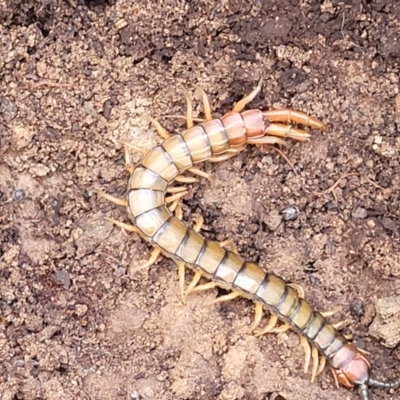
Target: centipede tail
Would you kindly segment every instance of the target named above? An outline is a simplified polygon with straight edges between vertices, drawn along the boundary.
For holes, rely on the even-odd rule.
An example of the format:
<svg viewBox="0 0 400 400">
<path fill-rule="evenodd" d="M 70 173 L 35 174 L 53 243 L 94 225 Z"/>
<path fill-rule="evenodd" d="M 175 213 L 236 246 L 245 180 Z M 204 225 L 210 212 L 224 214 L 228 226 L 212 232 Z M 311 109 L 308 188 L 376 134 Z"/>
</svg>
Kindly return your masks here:
<svg viewBox="0 0 400 400">
<path fill-rule="evenodd" d="M 261 88 L 261 80 L 256 89 L 242 100 L 229 112 L 219 119 L 212 119 L 205 93 L 201 92 L 208 120 L 194 126 L 191 116 L 191 107 L 188 106 L 188 128 L 179 135 L 169 136 L 159 126 L 158 129 L 167 139 L 147 152 L 142 162 L 134 170 L 128 183 L 127 209 L 134 226 L 130 230 L 137 232 L 149 243 L 166 256 L 174 260 L 179 267 L 181 283 L 184 277 L 184 265 L 190 268 L 197 274 L 189 287 L 193 291 L 202 275 L 215 282 L 205 287 L 217 286 L 234 291 L 230 299 L 240 295 L 256 302 L 256 326 L 260 321 L 262 308 L 274 316 L 264 331 L 272 331 L 278 318 L 301 336 L 303 345 L 307 347 L 308 357 L 318 358 L 318 351 L 331 367 L 338 382 L 349 388 L 359 386 L 362 400 L 368 400 L 368 386 L 398 389 L 400 381 L 385 384 L 370 377 L 371 367 L 366 354 L 351 343 L 303 298 L 302 293 L 272 273 L 264 271 L 259 265 L 246 261 L 233 251 L 227 249 L 216 242 L 206 239 L 195 229 L 189 228 L 166 205 L 166 194 L 170 185 L 186 171 L 207 160 L 216 161 L 224 160 L 241 151 L 249 144 L 285 144 L 287 139 L 306 141 L 310 139 L 310 134 L 301 128 L 293 127 L 291 123 L 302 124 L 312 128 L 322 129 L 326 126 L 319 120 L 299 111 L 285 109 L 268 111 L 252 110 L 242 111 L 243 107 L 254 98 Z M 117 204 L 126 204 L 125 200 L 119 200 L 106 196 Z M 315 366 L 312 378 L 318 373 Z"/>
</svg>

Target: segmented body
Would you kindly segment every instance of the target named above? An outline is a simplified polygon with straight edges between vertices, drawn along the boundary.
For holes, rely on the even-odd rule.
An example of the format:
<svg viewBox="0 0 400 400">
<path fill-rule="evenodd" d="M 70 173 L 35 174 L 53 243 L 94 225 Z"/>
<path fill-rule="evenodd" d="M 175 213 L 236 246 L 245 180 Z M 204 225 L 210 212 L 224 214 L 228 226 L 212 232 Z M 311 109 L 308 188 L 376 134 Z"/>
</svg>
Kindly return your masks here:
<svg viewBox="0 0 400 400">
<path fill-rule="evenodd" d="M 285 144 L 283 138 L 290 138 L 300 141 L 308 140 L 310 136 L 307 132 L 278 122 L 294 122 L 318 129 L 325 128 L 322 122 L 301 112 L 287 109 L 266 111 L 254 110 L 241 111 L 259 92 L 262 84 L 261 79 L 256 88 L 234 106 L 233 110 L 219 119 L 212 119 L 206 95 L 202 92 L 207 121 L 194 126 L 191 117 L 191 106 L 188 102 L 188 129 L 181 134 L 169 137 L 160 145 L 147 152 L 141 164 L 135 168 L 129 180 L 127 201 L 101 194 L 117 204 L 126 205 L 134 227 L 109 219 L 119 226 L 138 233 L 148 242 L 178 264 L 181 281 L 184 277 L 183 264 L 196 272 L 195 278 L 190 286 L 193 290 L 197 276 L 205 276 L 221 287 L 230 290 L 256 302 L 256 322 L 263 308 L 286 323 L 303 338 L 308 359 L 311 351 L 308 343 L 328 361 L 338 382 L 351 388 L 359 384 L 363 400 L 368 400 L 368 386 L 387 388 L 399 388 L 400 381 L 384 383 L 370 377 L 370 364 L 364 352 L 346 340 L 340 332 L 327 322 L 322 314 L 313 310 L 311 306 L 294 288 L 272 273 L 266 272 L 258 265 L 244 260 L 234 252 L 224 248 L 217 242 L 203 238 L 196 230 L 188 227 L 166 206 L 166 194 L 174 180 L 185 171 L 192 170 L 194 165 L 206 161 L 222 161 L 244 149 L 247 144 Z M 169 135 L 158 125 L 159 132 L 164 136 Z M 269 324 L 262 332 L 268 332 Z M 314 368 L 313 377 L 318 372 Z"/>
<path fill-rule="evenodd" d="M 350 344 L 319 312 L 313 310 L 310 304 L 299 296 L 297 291 L 276 275 L 266 272 L 258 265 L 245 261 L 238 255 L 221 247 L 217 242 L 205 239 L 174 216 L 165 203 L 166 189 L 177 176 L 194 165 L 247 143 L 256 137 L 264 136 L 269 124 L 260 110 L 249 110 L 241 113 L 228 113 L 220 119 L 214 119 L 200 124 L 166 140 L 148 152 L 141 164 L 135 170 L 131 176 L 128 187 L 128 211 L 135 226 L 139 229 L 141 236 L 153 246 L 159 248 L 163 254 L 179 263 L 184 263 L 195 271 L 200 270 L 203 275 L 218 283 L 223 288 L 238 291 L 245 297 L 262 304 L 265 309 L 276 315 L 317 348 L 335 370 L 343 369 L 343 363 L 357 361 L 360 357 L 364 360 L 354 345 Z M 354 382 L 349 382 L 348 386 L 354 386 Z M 369 369 L 365 368 L 366 375 Z"/>
</svg>

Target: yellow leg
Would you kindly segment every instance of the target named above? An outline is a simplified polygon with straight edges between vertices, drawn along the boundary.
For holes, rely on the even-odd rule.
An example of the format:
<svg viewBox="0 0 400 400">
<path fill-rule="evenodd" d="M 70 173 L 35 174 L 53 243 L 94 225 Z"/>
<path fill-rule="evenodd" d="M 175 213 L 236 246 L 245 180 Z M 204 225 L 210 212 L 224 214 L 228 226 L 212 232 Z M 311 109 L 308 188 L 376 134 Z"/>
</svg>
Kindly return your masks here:
<svg viewBox="0 0 400 400">
<path fill-rule="evenodd" d="M 179 283 L 180 293 L 183 304 L 186 304 L 186 299 L 184 285 L 185 287 L 185 265 L 182 261 L 181 263 L 177 263 L 178 267 L 178 271 Z"/>
<path fill-rule="evenodd" d="M 341 311 L 341 307 L 338 307 L 332 310 L 326 311 L 324 311 L 320 312 L 321 315 L 326 318 L 327 317 L 329 317 L 334 315 L 338 312 Z"/>
<path fill-rule="evenodd" d="M 319 355 L 318 351 L 316 347 L 313 347 L 312 350 L 312 363 L 313 361 L 312 371 L 311 382 L 314 382 L 317 375 L 318 368 L 319 364 Z"/>
<path fill-rule="evenodd" d="M 151 122 L 157 131 L 160 136 L 164 139 L 167 139 L 172 136 L 171 135 L 159 122 L 151 117 L 149 117 L 150 122 Z"/>
<path fill-rule="evenodd" d="M 196 90 L 196 94 L 200 97 L 203 103 L 204 111 L 206 118 L 206 120 L 211 120 L 212 118 L 212 114 L 209 102 L 208 97 L 204 90 L 201 88 L 197 86 L 195 86 Z"/>
<path fill-rule="evenodd" d="M 342 320 L 344 321 L 340 321 L 334 324 L 331 325 L 337 330 L 341 329 L 344 325 L 346 325 L 348 321 L 346 320 Z"/>
<path fill-rule="evenodd" d="M 192 280 L 188 286 L 184 294 L 185 303 L 187 297 L 193 290 L 196 286 L 200 280 L 202 276 L 202 274 L 200 271 L 196 271 Z"/>
<path fill-rule="evenodd" d="M 188 169 L 188 171 L 194 174 L 205 178 L 211 182 L 212 181 L 211 176 L 207 173 L 195 167 L 192 167 Z"/>
<path fill-rule="evenodd" d="M 212 289 L 218 286 L 217 285 L 215 282 L 211 281 L 204 284 L 196 286 L 191 290 L 192 292 L 199 291 L 203 291 Z"/>
<path fill-rule="evenodd" d="M 290 329 L 290 325 L 286 324 L 283 324 L 277 327 L 272 330 L 271 329 L 271 333 L 282 333 L 288 331 Z"/>
<path fill-rule="evenodd" d="M 130 143 L 118 140 L 118 143 L 122 144 L 125 148 L 130 148 L 144 155 L 146 155 L 149 151 L 148 149 L 144 148 L 133 143 Z"/>
<path fill-rule="evenodd" d="M 117 205 L 127 207 L 128 203 L 127 200 L 123 199 L 117 198 L 99 190 L 96 190 L 96 193 L 100 196 L 112 202 Z"/>
<path fill-rule="evenodd" d="M 104 217 L 105 220 L 109 221 L 125 230 L 131 232 L 138 233 L 140 232 L 138 228 L 132 225 L 128 224 L 122 222 L 108 217 Z"/>
<path fill-rule="evenodd" d="M 182 175 L 178 175 L 174 180 L 181 183 L 193 183 L 198 182 L 198 179 L 193 177 L 187 177 Z"/>
<path fill-rule="evenodd" d="M 317 369 L 316 376 L 317 376 L 322 373 L 322 372 L 324 369 L 326 365 L 326 357 L 322 356 L 321 355 L 320 360 L 318 370 Z"/>
<path fill-rule="evenodd" d="M 255 305 L 255 315 L 254 320 L 250 326 L 249 328 L 249 332 L 253 332 L 259 325 L 261 321 L 263 314 L 263 307 L 261 303 L 256 302 Z"/>
<path fill-rule="evenodd" d="M 308 372 L 309 366 L 311 360 L 311 356 L 312 350 L 311 352 L 311 347 L 308 341 L 305 337 L 300 336 L 300 342 L 305 352 L 305 357 L 304 372 L 306 373 Z"/>
<path fill-rule="evenodd" d="M 129 149 L 125 144 L 124 147 L 124 152 L 125 166 L 128 172 L 132 175 L 135 169 L 134 165 L 132 163 L 129 151 Z"/>
<path fill-rule="evenodd" d="M 188 286 L 184 294 L 184 304 L 186 301 L 187 296 L 191 293 L 201 279 L 202 275 L 201 271 L 196 271 L 192 280 Z M 193 230 L 197 232 L 199 232 L 200 231 L 204 221 L 203 217 L 200 215 L 196 215 L 195 218 L 195 225 L 193 226 Z"/>
<path fill-rule="evenodd" d="M 186 191 L 182 192 L 176 193 L 172 195 L 165 198 L 165 202 L 168 204 L 180 199 L 185 196 L 185 195 L 189 193 L 188 191 Z"/>
<path fill-rule="evenodd" d="M 181 207 L 178 205 L 175 209 L 174 211 L 175 215 L 178 219 L 182 220 L 183 216 L 183 212 Z"/>
<path fill-rule="evenodd" d="M 278 318 L 276 315 L 272 315 L 269 322 L 266 327 L 256 332 L 255 331 L 255 336 L 258 336 L 256 337 L 269 333 L 271 333 L 276 325 L 279 319 Z"/>
<path fill-rule="evenodd" d="M 146 262 L 144 263 L 130 268 L 130 274 L 136 273 L 138 271 L 145 269 L 147 269 L 156 263 L 157 259 L 161 252 L 158 248 L 154 248 L 150 254 L 150 256 Z"/>
<path fill-rule="evenodd" d="M 226 295 L 218 297 L 215 299 L 206 302 L 207 305 L 211 305 L 222 302 L 232 300 L 240 296 L 241 296 L 241 294 L 240 292 L 232 291 L 232 292 Z"/>
<path fill-rule="evenodd" d="M 154 248 L 151 253 L 151 254 L 149 258 L 145 263 L 131 269 L 131 272 L 133 272 L 150 267 L 151 266 L 155 263 L 157 259 L 160 254 L 160 250 L 158 248 Z M 116 220 L 111 218 L 105 217 L 104 219 L 111 222 L 116 225 L 127 231 L 131 232 L 138 233 L 140 232 L 138 228 L 132 225 L 127 224 Z"/>
<path fill-rule="evenodd" d="M 234 112 L 239 112 L 243 110 L 245 106 L 255 98 L 261 90 L 262 85 L 263 83 L 263 79 L 261 78 L 258 83 L 255 89 L 249 94 L 243 98 L 238 102 L 236 104 L 232 110 Z"/>
<path fill-rule="evenodd" d="M 196 215 L 195 218 L 195 226 L 194 224 L 193 228 L 196 232 L 200 232 L 201 228 L 202 227 L 204 222 L 204 218 L 200 215 Z"/>
</svg>

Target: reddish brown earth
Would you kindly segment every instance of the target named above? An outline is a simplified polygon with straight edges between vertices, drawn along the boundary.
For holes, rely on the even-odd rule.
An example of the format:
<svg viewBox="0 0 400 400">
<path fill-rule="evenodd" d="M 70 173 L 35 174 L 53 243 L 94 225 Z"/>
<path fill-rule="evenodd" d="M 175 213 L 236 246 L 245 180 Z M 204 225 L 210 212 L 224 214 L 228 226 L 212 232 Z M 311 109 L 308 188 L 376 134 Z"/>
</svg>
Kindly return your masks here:
<svg viewBox="0 0 400 400">
<path fill-rule="evenodd" d="M 347 320 L 342 332 L 371 354 L 375 375 L 384 381 L 399 377 L 400 216 L 399 205 L 400 99 L 399 95 L 400 5 L 388 0 L 366 1 L 199 1 L 147 1 L 7 0 L 0 3 L 0 155 L 0 391 L 2 400 L 65 399 L 219 399 L 274 399 L 299 400 L 309 399 L 356 400 L 359 394 L 345 388 L 336 389 L 328 369 L 311 385 L 310 374 L 303 373 L 303 352 L 293 332 L 256 338 L 246 331 L 253 316 L 252 302 L 242 299 L 208 307 L 204 302 L 222 293 L 215 290 L 192 295 L 185 307 L 179 301 L 175 264 L 166 258 L 145 272 L 132 270 L 148 257 L 150 248 L 134 234 L 127 234 L 104 220 L 104 215 L 128 222 L 126 212 L 96 195 L 96 188 L 123 198 L 128 179 L 119 138 L 149 148 L 161 140 L 148 122 L 148 115 L 158 118 L 172 131 L 183 127 L 161 116 L 185 112 L 185 103 L 181 92 L 199 85 L 209 94 L 216 117 L 226 112 L 263 77 L 266 84 L 250 107 L 293 107 L 317 116 L 328 124 L 328 130 L 315 133 L 309 144 L 292 143 L 284 150 L 298 174 L 273 149 L 250 148 L 231 160 L 203 167 L 214 179 L 194 185 L 183 203 L 185 218 L 190 222 L 196 212 L 205 217 L 205 236 L 218 240 L 232 238 L 243 256 L 305 288 L 309 301 L 319 310 L 342 307 L 332 321 Z M 295 222 L 282 222 L 279 211 L 295 203 L 302 211 Z M 373 390 L 374 399 L 399 399 L 400 392 Z"/>
</svg>

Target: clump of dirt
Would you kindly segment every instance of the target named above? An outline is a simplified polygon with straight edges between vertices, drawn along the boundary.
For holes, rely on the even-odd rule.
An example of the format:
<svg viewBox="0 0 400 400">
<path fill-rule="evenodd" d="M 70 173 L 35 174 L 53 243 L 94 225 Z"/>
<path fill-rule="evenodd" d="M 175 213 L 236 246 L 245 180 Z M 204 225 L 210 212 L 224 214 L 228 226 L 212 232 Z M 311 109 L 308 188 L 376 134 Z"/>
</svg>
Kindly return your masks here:
<svg viewBox="0 0 400 400">
<path fill-rule="evenodd" d="M 303 286 L 311 303 L 319 310 L 342 307 L 335 319 L 348 321 L 342 332 L 370 353 L 376 377 L 386 381 L 399 376 L 399 347 L 389 348 L 370 334 L 378 303 L 400 295 L 399 253 L 400 121 L 399 67 L 400 5 L 392 1 L 261 1 L 187 2 L 182 0 L 154 1 L 9 0 L 0 4 L 0 35 L 2 54 L 0 61 L 0 357 L 0 391 L 4 400 L 78 398 L 103 399 L 271 399 L 279 393 L 285 400 L 316 399 L 358 399 L 358 393 L 335 387 L 330 374 L 324 372 L 313 385 L 309 383 L 310 374 L 303 373 L 303 353 L 293 332 L 257 338 L 246 332 L 253 315 L 252 302 L 242 299 L 208 307 L 205 302 L 219 294 L 217 290 L 191 295 L 186 306 L 180 305 L 175 265 L 165 258 L 146 271 L 135 270 L 148 256 L 151 249 L 134 234 L 127 234 L 103 219 L 104 215 L 128 222 L 127 213 L 97 195 L 97 189 L 124 198 L 128 178 L 120 139 L 148 148 L 161 141 L 146 117 L 153 116 L 174 132 L 184 129 L 179 120 L 162 117 L 185 112 L 182 90 L 191 91 L 197 84 L 209 94 L 215 117 L 224 114 L 263 77 L 263 92 L 250 104 L 252 108 L 292 107 L 312 114 L 328 124 L 326 131 L 314 133 L 310 143 L 291 143 L 283 150 L 293 168 L 273 149 L 250 148 L 229 161 L 202 166 L 214 178 L 192 186 L 182 205 L 189 224 L 194 213 L 201 213 L 205 220 L 204 235 L 215 240 L 233 239 L 242 255 L 288 280 Z M 301 211 L 295 221 L 284 221 L 280 211 L 294 205 Z M 374 398 L 395 400 L 399 393 L 373 389 Z M 384 330 L 374 322 L 373 330 L 380 339 Z M 202 112 L 196 101 L 195 114 Z"/>
</svg>

